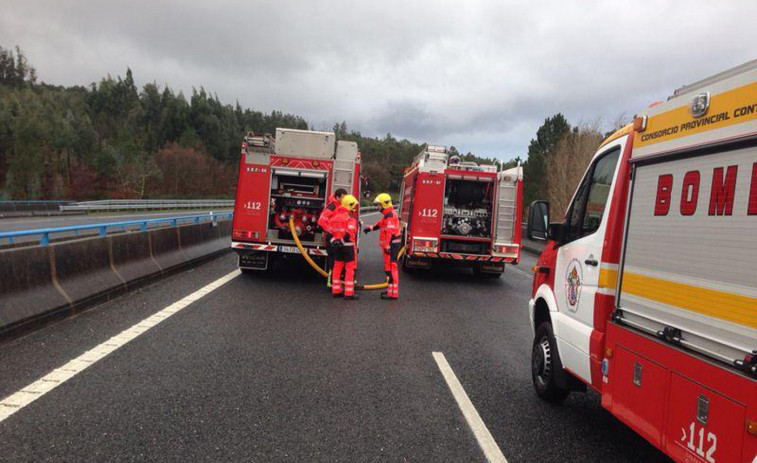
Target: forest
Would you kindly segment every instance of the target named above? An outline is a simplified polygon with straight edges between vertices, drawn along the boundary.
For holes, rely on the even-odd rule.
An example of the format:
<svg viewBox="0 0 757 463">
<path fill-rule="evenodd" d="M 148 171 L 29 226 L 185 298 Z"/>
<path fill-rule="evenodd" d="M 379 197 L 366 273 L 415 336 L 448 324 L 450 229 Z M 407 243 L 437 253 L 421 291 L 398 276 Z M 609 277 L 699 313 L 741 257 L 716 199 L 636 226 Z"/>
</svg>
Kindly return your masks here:
<svg viewBox="0 0 757 463">
<path fill-rule="evenodd" d="M 268 113 L 221 102 L 217 96 L 201 87 L 188 95 L 151 83 L 138 88 L 131 70 L 127 68 L 124 76 L 107 76 L 88 86 L 58 86 L 39 82 L 39 76 L 20 48 L 8 49 L 0 47 L 0 199 L 59 199 L 76 200 L 132 198 L 232 198 L 235 191 L 239 150 L 245 132 L 273 133 L 277 127 L 312 129 L 305 117 L 276 111 Z M 525 189 L 524 209 L 534 199 L 547 198 L 565 203 L 556 193 L 573 188 L 575 177 L 582 172 L 600 135 L 598 127 L 572 127 L 560 113 L 545 120 L 524 155 Z M 356 141 L 362 154 L 365 192 L 397 191 L 403 171 L 421 149 L 423 144 L 391 136 L 370 137 L 352 129 L 344 121 L 333 126 L 338 139 Z M 463 159 L 483 163 L 495 163 L 496 159 L 479 157 L 471 153 L 459 153 Z M 559 175 L 568 155 L 573 160 L 572 175 Z M 519 157 L 504 164 L 507 168 L 521 162 Z"/>
</svg>

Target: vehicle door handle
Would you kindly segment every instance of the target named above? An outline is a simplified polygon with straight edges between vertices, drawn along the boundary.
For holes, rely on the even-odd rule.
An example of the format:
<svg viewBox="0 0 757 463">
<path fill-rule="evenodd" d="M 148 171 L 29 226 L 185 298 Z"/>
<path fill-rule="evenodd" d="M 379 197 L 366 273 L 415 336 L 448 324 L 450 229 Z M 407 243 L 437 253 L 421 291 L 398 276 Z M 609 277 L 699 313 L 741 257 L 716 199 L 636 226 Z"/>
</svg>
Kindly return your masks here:
<svg viewBox="0 0 757 463">
<path fill-rule="evenodd" d="M 598 261 L 594 259 L 590 258 L 591 259 L 587 259 L 584 261 L 586 265 L 593 266 L 598 266 Z"/>
</svg>

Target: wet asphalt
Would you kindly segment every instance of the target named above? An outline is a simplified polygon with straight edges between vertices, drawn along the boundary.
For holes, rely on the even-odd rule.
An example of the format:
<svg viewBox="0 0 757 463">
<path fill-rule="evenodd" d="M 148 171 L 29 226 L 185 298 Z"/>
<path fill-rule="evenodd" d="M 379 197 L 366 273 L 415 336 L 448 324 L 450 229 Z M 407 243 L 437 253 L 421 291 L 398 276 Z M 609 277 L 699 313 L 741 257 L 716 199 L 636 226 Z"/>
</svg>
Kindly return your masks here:
<svg viewBox="0 0 757 463">
<path fill-rule="evenodd" d="M 316 461 L 465 462 L 486 460 L 431 355 L 442 351 L 508 462 L 603 462 L 668 461 L 662 454 L 603 409 L 596 393 L 573 394 L 561 405 L 544 404 L 533 392 L 530 376 L 531 332 L 527 315 L 532 257 L 526 254 L 519 266 L 509 267 L 501 279 L 478 279 L 467 270 L 441 270 L 401 276 L 400 302 L 381 301 L 377 292 L 363 292 L 359 301 L 333 300 L 326 292 L 322 280 L 296 258 L 277 266 L 268 274 L 240 275 L 140 336 L 0 423 L 0 462 L 55 461 Z M 0 346 L 0 397 L 7 396 L 118 333 L 236 268 L 235 255 L 230 253 Z M 375 233 L 362 240 L 359 284 L 380 281 L 383 275 Z"/>
</svg>

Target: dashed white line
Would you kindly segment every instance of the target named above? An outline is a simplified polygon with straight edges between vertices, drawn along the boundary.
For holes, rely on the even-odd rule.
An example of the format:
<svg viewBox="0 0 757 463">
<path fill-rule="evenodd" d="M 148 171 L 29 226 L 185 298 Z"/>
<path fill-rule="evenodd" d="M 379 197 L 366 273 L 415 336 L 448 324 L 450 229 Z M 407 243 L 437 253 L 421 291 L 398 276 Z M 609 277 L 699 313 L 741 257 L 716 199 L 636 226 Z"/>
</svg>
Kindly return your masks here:
<svg viewBox="0 0 757 463">
<path fill-rule="evenodd" d="M 507 463 L 506 459 L 490 433 L 446 359 L 443 353 L 439 352 L 433 352 L 432 354 L 450 390 L 465 418 L 485 456 L 489 463 Z"/>
<path fill-rule="evenodd" d="M 204 296 L 240 275 L 240 270 L 235 270 L 176 302 L 105 341 L 39 379 L 0 401 L 0 423 L 18 411 L 86 369 L 132 340 Z"/>
</svg>

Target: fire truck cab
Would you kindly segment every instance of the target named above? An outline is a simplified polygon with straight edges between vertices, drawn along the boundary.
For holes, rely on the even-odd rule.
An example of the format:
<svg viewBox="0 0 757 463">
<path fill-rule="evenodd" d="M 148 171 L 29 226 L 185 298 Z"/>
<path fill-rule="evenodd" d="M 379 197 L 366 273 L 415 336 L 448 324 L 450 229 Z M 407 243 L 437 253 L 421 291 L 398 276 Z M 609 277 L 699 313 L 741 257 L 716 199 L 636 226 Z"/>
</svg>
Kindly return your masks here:
<svg viewBox="0 0 757 463">
<path fill-rule="evenodd" d="M 550 224 L 548 203 L 538 200 L 529 207 L 528 237 L 549 241 L 534 268 L 533 294 L 528 306 L 535 337 L 532 348 L 532 375 L 536 394 L 549 401 L 561 401 L 571 391 L 590 387 L 600 393 L 602 406 L 676 461 L 757 463 L 757 219 L 757 60 L 680 89 L 665 102 L 650 107 L 601 145 L 577 189 L 563 221 Z"/>
<path fill-rule="evenodd" d="M 415 158 L 413 164 L 405 170 L 402 187 L 400 215 L 407 232 L 407 253 L 401 265 L 406 272 L 416 268 L 428 268 L 432 265 L 454 265 L 471 267 L 475 273 L 497 277 L 503 273 L 506 263 L 517 264 L 520 257 L 523 174 L 520 166 L 501 172 L 496 165 L 480 165 L 470 162 L 461 162 L 459 158 L 450 155 L 444 146 L 426 146 Z"/>
<path fill-rule="evenodd" d="M 239 254 L 239 266 L 243 271 L 267 270 L 271 261 L 276 257 L 284 258 L 300 252 L 294 241 L 289 222 L 293 221 L 296 234 L 303 246 L 313 258 L 323 261 L 326 255 L 323 232 L 317 224 L 317 220 L 329 197 L 337 188 L 343 188 L 355 196 L 360 197 L 360 156 L 356 142 L 335 141 L 335 133 L 278 128 L 274 137 L 267 135 L 257 136 L 250 132 L 245 138 L 242 147 L 235 205 L 231 246 Z"/>
</svg>

